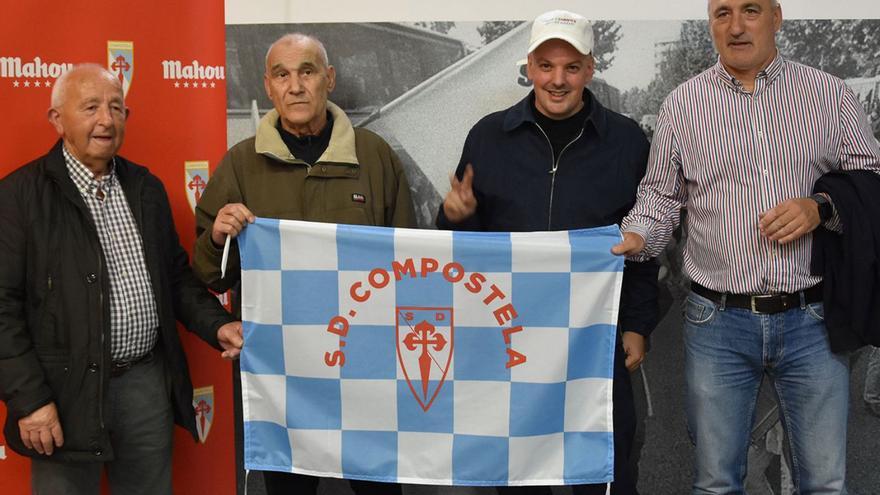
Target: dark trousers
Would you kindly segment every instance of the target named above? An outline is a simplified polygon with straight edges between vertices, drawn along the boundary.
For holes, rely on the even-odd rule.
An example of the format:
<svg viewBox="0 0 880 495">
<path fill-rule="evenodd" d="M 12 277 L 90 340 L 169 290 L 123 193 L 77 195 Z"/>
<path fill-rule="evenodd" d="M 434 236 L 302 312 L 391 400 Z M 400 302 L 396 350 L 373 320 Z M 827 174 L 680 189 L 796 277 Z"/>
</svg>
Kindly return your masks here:
<svg viewBox="0 0 880 495">
<path fill-rule="evenodd" d="M 632 384 L 629 372 L 625 366 L 625 355 L 619 338 L 615 354 L 613 394 L 614 409 L 613 413 L 614 441 L 615 458 L 614 463 L 614 481 L 611 486 L 611 495 L 638 495 L 634 474 L 631 472 L 630 459 L 633 452 L 633 444 L 636 426 L 636 416 L 633 398 Z M 533 487 L 498 487 L 498 495 L 551 495 L 551 487 L 539 486 Z M 598 485 L 582 485 L 572 486 L 573 495 L 606 495 L 606 484 Z"/>
<path fill-rule="evenodd" d="M 31 475 L 32 491 L 34 495 L 94 495 L 99 493 L 101 471 L 106 468 L 111 493 L 130 495 L 159 495 L 172 493 L 171 465 L 173 434 L 173 415 L 163 362 L 159 354 L 136 364 L 121 376 L 111 378 L 104 417 L 113 450 L 113 459 L 107 462 L 58 462 L 51 459 L 33 459 Z"/>
<path fill-rule="evenodd" d="M 272 495 L 304 494 L 308 495 L 316 494 L 320 478 L 306 475 L 287 473 L 264 471 L 263 475 L 267 494 Z M 350 485 L 356 495 L 398 495 L 402 493 L 401 486 L 397 484 L 351 480 Z"/>
</svg>

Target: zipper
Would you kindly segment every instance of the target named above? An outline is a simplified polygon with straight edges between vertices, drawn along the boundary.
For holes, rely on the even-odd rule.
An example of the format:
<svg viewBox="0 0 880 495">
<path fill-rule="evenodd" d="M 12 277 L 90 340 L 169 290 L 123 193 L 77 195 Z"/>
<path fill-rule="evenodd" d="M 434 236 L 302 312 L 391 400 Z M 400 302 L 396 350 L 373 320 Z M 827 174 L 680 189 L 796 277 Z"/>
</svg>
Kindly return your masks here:
<svg viewBox="0 0 880 495">
<path fill-rule="evenodd" d="M 552 212 L 556 173 L 562 156 L 567 149 L 583 135 L 584 130 L 583 126 L 578 135 L 563 147 L 558 156 L 554 161 L 551 157 L 552 167 L 549 172 L 551 175 L 551 184 L 549 200 L 547 231 L 551 230 L 552 220 Z M 550 148 L 552 158 L 553 152 L 552 144 L 550 141 L 546 133 L 536 121 L 535 125 L 541 132 Z"/>
</svg>

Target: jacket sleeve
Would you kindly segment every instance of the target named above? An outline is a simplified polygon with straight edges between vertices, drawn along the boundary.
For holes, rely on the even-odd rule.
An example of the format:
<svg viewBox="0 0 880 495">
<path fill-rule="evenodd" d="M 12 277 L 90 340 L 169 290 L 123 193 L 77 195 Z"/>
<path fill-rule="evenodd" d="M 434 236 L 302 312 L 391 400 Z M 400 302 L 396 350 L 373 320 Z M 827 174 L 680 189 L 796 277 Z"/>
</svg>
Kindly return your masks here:
<svg viewBox="0 0 880 495">
<path fill-rule="evenodd" d="M 620 305 L 619 327 L 621 332 L 629 331 L 638 333 L 646 337 L 650 335 L 657 324 L 659 309 L 658 303 L 659 291 L 658 281 L 659 263 L 654 259 L 641 262 L 626 260 L 625 262 Z"/>
<path fill-rule="evenodd" d="M 442 200 L 436 216 L 435 224 L 438 229 L 445 230 L 474 231 L 480 231 L 484 230 L 480 221 L 479 222 L 480 206 L 478 202 L 477 206 L 477 210 L 474 215 L 458 223 L 451 222 L 445 215 Z M 473 164 L 474 160 L 474 147 L 476 139 L 474 129 L 471 129 L 465 141 L 459 163 L 455 171 L 456 179 L 461 180 L 468 164 Z M 474 193 L 476 197 L 477 192 L 475 187 Z"/>
<path fill-rule="evenodd" d="M 0 254 L 0 340 L 0 398 L 6 403 L 10 417 L 23 417 L 53 400 L 52 394 L 35 351 L 25 312 L 26 297 L 27 237 L 27 212 L 22 209 L 20 176 L 16 174 L 0 182 Z"/>
<path fill-rule="evenodd" d="M 231 156 L 228 152 L 211 178 L 195 209 L 197 237 L 193 251 L 193 270 L 196 276 L 211 289 L 217 292 L 224 292 L 235 286 L 240 278 L 240 264 L 237 241 L 232 240 L 227 263 L 226 276 L 221 278 L 222 247 L 215 246 L 211 238 L 212 227 L 219 209 L 229 203 L 244 203 L 235 175 Z"/>
<path fill-rule="evenodd" d="M 196 277 L 190 267 L 188 255 L 181 245 L 174 225 L 169 202 L 164 187 L 158 179 L 153 178 L 156 187 L 161 195 L 163 235 L 165 245 L 163 250 L 169 257 L 169 274 L 175 318 L 189 330 L 216 349 L 222 350 L 217 339 L 217 330 L 224 324 L 235 320 L 219 302 Z"/>
<path fill-rule="evenodd" d="M 385 225 L 394 227 L 413 228 L 417 227 L 415 213 L 409 183 L 406 177 L 403 166 L 398 157 L 388 145 L 387 153 L 393 175 L 393 180 L 389 181 L 386 180 L 386 188 L 390 187 L 391 190 L 385 190 L 386 198 L 393 200 L 388 204 L 386 204 Z"/>
</svg>

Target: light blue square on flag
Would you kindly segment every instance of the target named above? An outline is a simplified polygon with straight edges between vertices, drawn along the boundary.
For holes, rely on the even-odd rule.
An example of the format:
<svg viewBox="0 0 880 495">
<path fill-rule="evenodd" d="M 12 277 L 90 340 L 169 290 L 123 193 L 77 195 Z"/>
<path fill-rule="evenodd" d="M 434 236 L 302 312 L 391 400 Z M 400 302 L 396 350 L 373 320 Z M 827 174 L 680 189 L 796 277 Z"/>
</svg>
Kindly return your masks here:
<svg viewBox="0 0 880 495">
<path fill-rule="evenodd" d="M 394 233 L 393 229 L 348 225 L 339 224 L 337 228 L 336 239 L 339 270 L 348 271 L 370 271 L 377 268 L 391 269 L 391 263 L 394 259 Z"/>
<path fill-rule="evenodd" d="M 587 378 L 613 378 L 613 353 L 616 340 L 615 325 L 598 324 L 583 328 L 574 328 L 569 330 L 568 363 L 567 380 L 573 380 Z M 607 353 L 596 353 L 597 349 L 607 350 Z"/>
<path fill-rule="evenodd" d="M 237 241 L 240 248 L 247 238 L 254 237 L 259 238 L 259 242 L 248 242 L 248 256 L 241 258 L 241 270 L 277 270 L 281 268 L 281 244 L 279 226 L 279 220 L 273 219 L 259 218 L 254 224 L 250 224 L 242 232 Z"/>
<path fill-rule="evenodd" d="M 412 390 L 406 380 L 397 380 L 397 401 L 398 431 L 445 433 L 453 433 L 453 414 L 454 380 L 446 380 L 427 412 L 414 399 Z M 429 390 L 434 390 L 438 382 L 431 379 L 429 383 Z M 414 378 L 413 387 L 419 387 L 420 382 Z M 422 392 L 417 388 L 416 393 Z"/>
<path fill-rule="evenodd" d="M 564 431 L 565 408 L 564 404 L 565 394 L 565 383 L 527 383 L 513 382 L 511 386 L 510 401 L 510 435 L 514 437 L 521 436 L 545 435 Z"/>
<path fill-rule="evenodd" d="M 508 357 L 502 335 L 497 327 L 461 327 L 455 326 L 455 379 L 460 380 L 483 380 L 510 381 L 510 369 L 506 367 Z"/>
<path fill-rule="evenodd" d="M 395 328 L 390 326 L 370 325 L 351 325 L 345 339 L 346 345 L 345 349 L 346 359 L 345 365 L 341 367 L 341 377 L 347 379 L 396 379 L 397 361 L 395 342 Z"/>
<path fill-rule="evenodd" d="M 473 481 L 479 481 L 486 484 L 506 485 L 508 481 L 508 463 L 504 462 L 492 463 L 486 463 L 485 459 L 487 455 L 500 459 L 507 459 L 509 455 L 509 441 L 507 437 L 476 436 L 456 434 L 453 438 L 453 455 L 452 459 L 453 479 L 454 484 L 473 484 Z"/>
<path fill-rule="evenodd" d="M 293 429 L 313 429 L 328 430 L 341 428 L 341 388 L 339 379 L 308 378 L 287 376 L 286 411 L 287 427 Z"/>
<path fill-rule="evenodd" d="M 287 325 L 327 325 L 331 318 L 339 314 L 338 305 L 338 275 L 336 271 L 316 271 L 294 270 L 292 271 L 283 271 L 281 275 L 282 289 L 282 322 Z"/>
<path fill-rule="evenodd" d="M 274 470 L 292 465 L 292 457 L 287 428 L 272 422 L 258 421 L 249 421 L 244 424 L 247 449 L 247 461 L 252 468 L 266 467 Z"/>
<path fill-rule="evenodd" d="M 613 446 L 613 432 L 565 432 L 564 437 L 564 477 L 567 483 L 575 483 L 586 484 L 606 482 L 613 474 L 614 453 Z M 596 463 L 595 459 L 606 458 L 605 464 Z M 612 448 L 608 449 L 609 443 Z"/>
<path fill-rule="evenodd" d="M 342 435 L 342 470 L 345 477 L 375 480 L 389 480 L 396 481 L 397 474 L 398 444 L 398 432 L 380 431 L 359 431 L 343 430 Z"/>
<path fill-rule="evenodd" d="M 510 233 L 502 232 L 479 232 L 455 231 L 453 235 L 453 256 L 456 261 L 461 264 L 467 273 L 478 272 L 486 273 L 497 272 L 510 272 L 512 264 L 512 253 Z"/>
<path fill-rule="evenodd" d="M 241 354 L 241 371 L 258 374 L 279 375 L 285 375 L 285 367 L 283 349 L 283 333 L 280 325 L 266 325 L 258 324 L 248 321 L 243 321 L 243 337 L 249 352 Z"/>
<path fill-rule="evenodd" d="M 396 306 L 425 306 L 425 301 L 430 301 L 430 307 L 451 307 L 453 302 L 453 285 L 446 280 L 440 272 L 428 273 L 424 279 L 419 274 L 414 278 L 407 276 L 396 282 Z"/>
<path fill-rule="evenodd" d="M 569 320 L 570 280 L 570 273 L 512 273 L 512 302 L 518 314 L 515 324 L 527 327 L 568 327 Z"/>
<path fill-rule="evenodd" d="M 623 270 L 624 257 L 611 255 L 610 248 L 621 240 L 620 230 L 615 226 L 608 226 L 589 229 L 584 229 L 569 232 L 569 239 L 571 247 L 571 272 L 616 272 Z"/>
</svg>

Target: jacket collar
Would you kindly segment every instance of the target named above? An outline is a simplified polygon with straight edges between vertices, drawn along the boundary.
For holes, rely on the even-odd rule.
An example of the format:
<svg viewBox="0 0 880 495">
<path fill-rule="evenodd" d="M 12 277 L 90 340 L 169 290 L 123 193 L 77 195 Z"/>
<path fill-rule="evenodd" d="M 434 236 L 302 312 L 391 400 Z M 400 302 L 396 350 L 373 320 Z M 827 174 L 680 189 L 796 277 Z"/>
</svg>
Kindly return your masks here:
<svg viewBox="0 0 880 495">
<path fill-rule="evenodd" d="M 57 184 L 66 198 L 83 210 L 88 211 L 79 191 L 68 173 L 67 166 L 63 153 L 63 142 L 60 138 L 46 156 L 45 174 Z M 138 207 L 132 200 L 134 189 L 140 185 L 140 180 L 145 174 L 144 168 L 132 166 L 122 157 L 117 155 L 114 159 L 114 172 L 125 194 L 130 206 L 133 210 Z"/>
<path fill-rule="evenodd" d="M 504 132 L 510 132 L 519 127 L 525 123 L 536 123 L 533 108 L 533 102 L 535 97 L 533 89 L 528 95 L 510 109 L 504 119 L 503 128 Z M 606 110 L 591 91 L 586 87 L 583 94 L 584 105 L 588 106 L 588 116 L 584 123 L 584 128 L 591 125 L 597 132 L 600 138 L 604 138 L 606 134 L 607 124 L 607 119 Z"/>
<path fill-rule="evenodd" d="M 328 100 L 327 107 L 331 114 L 334 122 L 329 145 L 316 163 L 332 163 L 358 165 L 358 161 L 356 153 L 356 143 L 354 129 L 351 122 L 342 110 Z M 259 154 L 267 155 L 277 160 L 289 163 L 296 163 L 305 164 L 305 162 L 296 158 L 290 151 L 283 141 L 276 127 L 279 117 L 278 113 L 274 108 L 262 118 L 258 127 L 255 139 L 255 151 Z"/>
</svg>

